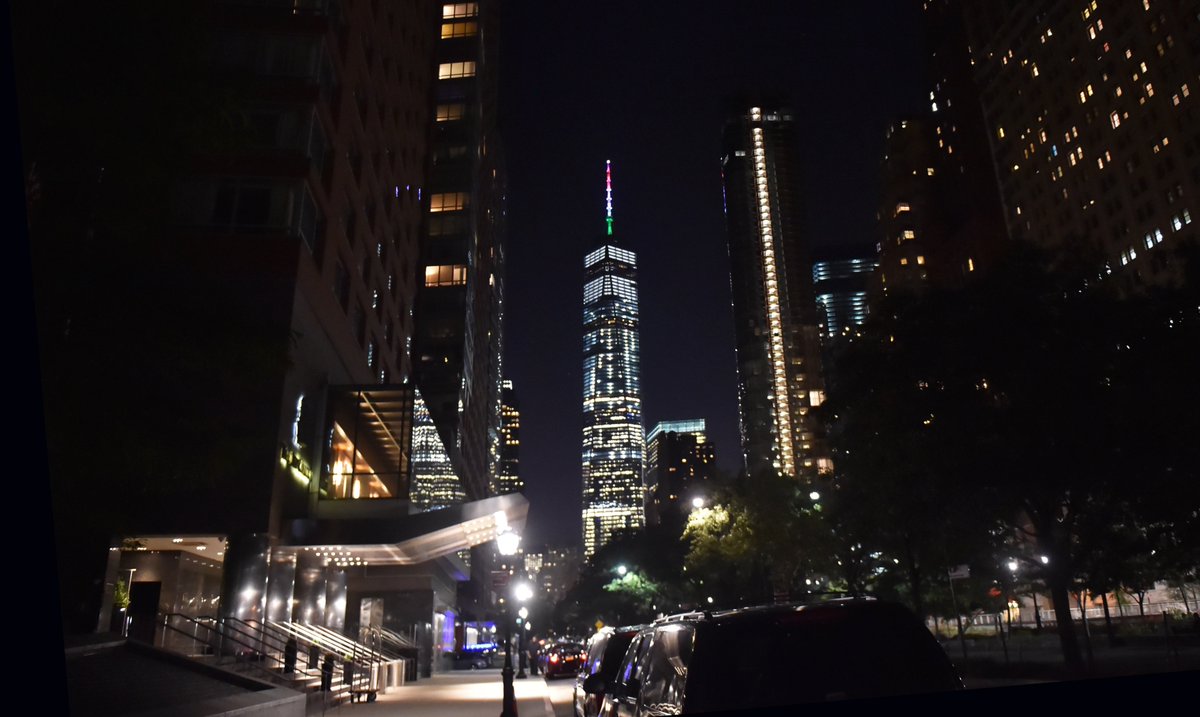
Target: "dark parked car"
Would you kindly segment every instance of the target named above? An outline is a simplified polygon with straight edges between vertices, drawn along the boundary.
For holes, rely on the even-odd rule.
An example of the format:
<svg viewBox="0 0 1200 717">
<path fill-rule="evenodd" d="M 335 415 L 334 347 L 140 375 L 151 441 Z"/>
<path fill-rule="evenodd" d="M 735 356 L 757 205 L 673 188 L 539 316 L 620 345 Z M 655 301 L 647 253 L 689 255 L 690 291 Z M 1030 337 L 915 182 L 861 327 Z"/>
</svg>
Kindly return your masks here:
<svg viewBox="0 0 1200 717">
<path fill-rule="evenodd" d="M 630 643 L 638 632 L 647 626 L 642 625 L 616 628 L 607 627 L 597 632 L 588 643 L 587 656 L 579 672 L 574 690 L 574 708 L 576 717 L 596 717 L 600 712 L 607 686 L 611 684 Z"/>
<path fill-rule="evenodd" d="M 638 632 L 631 642 L 604 703 L 603 714 L 631 716 L 692 713 L 789 705 L 802 703 L 923 693 L 961 689 L 962 683 L 942 648 L 916 617 L 901 605 L 870 600 L 838 600 L 820 604 L 769 606 L 710 613 L 691 613 L 662 619 Z"/>
<path fill-rule="evenodd" d="M 558 643 L 546 649 L 542 663 L 546 679 L 576 675 L 586 656 L 585 648 L 581 644 L 571 643 Z"/>
<path fill-rule="evenodd" d="M 484 669 L 492 667 L 492 651 L 463 651 L 453 655 L 453 667 L 457 670 L 461 669 L 468 670 Z"/>
</svg>

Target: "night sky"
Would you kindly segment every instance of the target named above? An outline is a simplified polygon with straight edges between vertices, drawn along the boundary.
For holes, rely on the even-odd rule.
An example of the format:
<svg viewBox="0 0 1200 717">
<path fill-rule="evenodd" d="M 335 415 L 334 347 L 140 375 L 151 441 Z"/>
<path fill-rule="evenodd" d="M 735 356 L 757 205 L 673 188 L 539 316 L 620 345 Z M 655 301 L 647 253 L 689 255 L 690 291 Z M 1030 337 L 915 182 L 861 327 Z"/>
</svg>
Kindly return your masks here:
<svg viewBox="0 0 1200 717">
<path fill-rule="evenodd" d="M 502 13 L 500 123 L 509 166 L 505 374 L 514 381 L 521 407 L 521 472 L 531 506 L 525 545 L 579 540 L 582 420 L 582 262 L 585 251 L 604 229 L 604 161 L 613 161 L 615 234 L 638 255 L 645 428 L 663 420 L 706 418 L 721 470 L 732 475 L 740 469 L 734 339 L 720 176 L 720 143 L 729 98 L 748 91 L 787 97 L 802 129 L 809 236 L 814 245 L 874 243 L 878 168 L 886 126 L 897 116 L 921 112 L 927 91 L 917 3 L 843 2 L 644 3 L 625 0 L 568 4 L 506 2 Z"/>
</svg>

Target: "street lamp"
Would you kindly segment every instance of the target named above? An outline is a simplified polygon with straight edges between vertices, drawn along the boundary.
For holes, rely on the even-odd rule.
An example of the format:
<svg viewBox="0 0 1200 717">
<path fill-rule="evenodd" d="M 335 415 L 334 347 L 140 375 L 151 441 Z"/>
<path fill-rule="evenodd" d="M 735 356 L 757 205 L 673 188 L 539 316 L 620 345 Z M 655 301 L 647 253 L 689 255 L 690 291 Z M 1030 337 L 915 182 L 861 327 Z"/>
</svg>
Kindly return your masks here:
<svg viewBox="0 0 1200 717">
<path fill-rule="evenodd" d="M 701 497 L 694 497 L 692 500 L 692 506 L 697 509 L 704 507 L 704 499 Z"/>
<path fill-rule="evenodd" d="M 1016 589 L 1016 575 L 1018 568 L 1018 562 L 1014 559 L 1010 559 L 1006 565 L 1011 574 L 1011 579 L 1009 583 L 1012 592 L 1005 594 L 1007 620 L 1009 632 L 1011 633 L 1012 621 L 1012 613 L 1011 606 L 1013 601 L 1012 594 Z"/>
<path fill-rule="evenodd" d="M 505 663 L 502 671 L 503 685 L 503 696 L 501 717 L 517 717 L 513 679 L 513 672 L 511 656 L 511 627 L 512 619 L 506 604 L 504 621 L 506 628 L 505 651 Z M 498 549 L 501 554 L 507 556 L 515 555 L 519 546 L 520 536 L 510 528 L 506 527 L 498 533 L 496 540 Z"/>
<path fill-rule="evenodd" d="M 527 618 L 529 614 L 528 608 L 523 605 L 518 610 L 519 621 L 518 640 L 518 658 L 519 669 L 516 678 L 520 679 L 524 679 L 528 676 L 525 671 L 527 666 L 527 661 L 524 644 L 525 626 Z M 519 592 L 523 584 L 514 591 Z"/>
</svg>

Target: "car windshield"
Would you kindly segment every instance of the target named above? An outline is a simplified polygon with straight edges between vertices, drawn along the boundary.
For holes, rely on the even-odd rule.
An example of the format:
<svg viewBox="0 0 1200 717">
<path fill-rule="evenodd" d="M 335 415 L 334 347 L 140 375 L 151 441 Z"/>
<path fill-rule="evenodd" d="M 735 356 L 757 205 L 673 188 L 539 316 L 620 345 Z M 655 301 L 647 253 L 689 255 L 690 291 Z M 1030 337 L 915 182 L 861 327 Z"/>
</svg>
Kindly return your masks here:
<svg viewBox="0 0 1200 717">
<path fill-rule="evenodd" d="M 928 692 L 955 688 L 955 674 L 940 647 L 920 625 L 893 614 L 867 614 L 850 610 L 823 610 L 747 617 L 707 626 L 691 665 L 686 700 L 689 709 L 713 710 Z"/>
</svg>

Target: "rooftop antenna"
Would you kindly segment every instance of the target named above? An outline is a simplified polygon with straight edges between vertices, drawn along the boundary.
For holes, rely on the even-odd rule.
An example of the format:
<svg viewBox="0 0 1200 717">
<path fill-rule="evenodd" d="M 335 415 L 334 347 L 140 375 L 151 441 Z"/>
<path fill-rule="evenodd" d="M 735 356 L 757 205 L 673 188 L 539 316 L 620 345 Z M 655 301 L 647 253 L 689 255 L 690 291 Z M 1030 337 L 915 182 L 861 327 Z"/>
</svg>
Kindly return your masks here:
<svg viewBox="0 0 1200 717">
<path fill-rule="evenodd" d="M 611 160 L 606 160 L 606 215 L 607 235 L 611 236 L 613 233 L 613 216 L 612 193 Z"/>
</svg>

